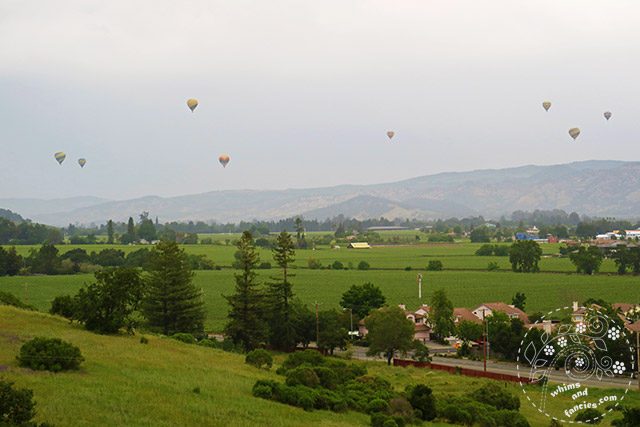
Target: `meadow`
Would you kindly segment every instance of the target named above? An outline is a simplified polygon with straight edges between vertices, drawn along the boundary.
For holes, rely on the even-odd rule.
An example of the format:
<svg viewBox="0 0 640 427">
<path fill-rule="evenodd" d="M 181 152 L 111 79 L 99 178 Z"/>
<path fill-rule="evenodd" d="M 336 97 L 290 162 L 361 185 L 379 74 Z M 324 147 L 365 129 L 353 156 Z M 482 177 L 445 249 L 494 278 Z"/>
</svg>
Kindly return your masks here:
<svg viewBox="0 0 640 427">
<path fill-rule="evenodd" d="M 315 250 L 296 250 L 295 275 L 292 279 L 295 295 L 308 305 L 319 303 L 321 309 L 339 308 L 340 296 L 352 285 L 370 282 L 380 287 L 389 304 L 405 304 L 410 310 L 430 301 L 430 296 L 434 289 L 444 288 L 455 306 L 472 308 L 484 302 L 510 302 L 515 292 L 523 292 L 527 297 L 526 312 L 547 311 L 589 298 L 600 298 L 612 302 L 638 302 L 640 298 L 640 278 L 629 275 L 621 276 L 612 273 L 616 268 L 611 260 L 604 261 L 601 274 L 586 276 L 573 273 L 574 267 L 567 258 L 555 257 L 559 244 L 543 244 L 543 258 L 540 262 L 541 274 L 520 274 L 511 272 L 508 257 L 474 256 L 475 251 L 482 245 L 464 242 L 453 244 L 434 244 L 423 246 L 388 246 L 362 250 L 319 248 Z M 227 305 L 222 296 L 233 293 L 235 283 L 232 265 L 235 247 L 230 245 L 183 245 L 188 253 L 205 255 L 221 266 L 221 270 L 197 271 L 194 280 L 195 285 L 204 291 L 204 299 L 208 309 L 207 331 L 220 332 L 226 319 Z M 67 276 L 32 276 L 0 277 L 0 291 L 8 291 L 23 299 L 27 289 L 27 302 L 34 305 L 41 311 L 48 311 L 54 296 L 66 294 L 73 295 L 81 286 L 94 280 L 92 275 L 79 274 Z M 61 252 L 80 247 L 88 252 L 101 250 L 108 247 L 122 250 L 127 253 L 141 246 L 95 245 L 76 246 L 65 245 L 59 247 Z M 347 270 L 308 269 L 308 258 L 314 258 L 326 267 L 336 261 L 343 263 Z M 279 273 L 276 268 L 258 270 L 260 280 L 266 282 Z M 434 259 L 442 260 L 444 271 L 424 271 L 428 261 Z M 259 249 L 261 260 L 270 262 L 275 266 L 270 249 Z M 417 272 L 422 272 L 422 299 L 418 298 Z M 360 271 L 356 267 L 360 261 L 368 261 L 372 269 Z M 488 272 L 487 267 L 488 262 L 497 262 L 501 270 Z M 28 254 L 30 246 L 18 246 L 19 253 Z"/>
<path fill-rule="evenodd" d="M 109 336 L 93 334 L 56 316 L 26 311 L 6 306 L 0 306 L 0 369 L 3 377 L 15 382 L 17 387 L 26 387 L 34 390 L 38 422 L 46 421 L 58 426 L 175 426 L 180 425 L 245 426 L 365 426 L 370 425 L 369 416 L 351 411 L 345 414 L 317 410 L 312 412 L 253 397 L 251 390 L 257 379 L 271 379 L 282 382 L 283 378 L 274 373 L 286 356 L 276 353 L 272 370 L 259 370 L 244 363 L 244 356 L 208 348 L 189 345 L 156 335 L 145 335 L 150 343 L 140 344 L 140 336 L 121 335 Z M 79 347 L 85 359 L 78 371 L 54 374 L 19 368 L 15 358 L 23 342 L 34 336 L 58 337 Z M 365 365 L 370 375 L 377 375 L 389 380 L 397 391 L 403 391 L 407 385 L 423 383 L 432 388 L 437 399 L 449 394 L 464 394 L 491 380 L 471 378 L 427 369 L 387 367 L 385 362 L 357 362 Z M 520 397 L 522 413 L 533 426 L 547 426 L 550 420 L 528 403 L 518 384 L 504 384 L 507 389 Z M 572 403 L 568 395 L 549 402 L 549 412 Z M 632 390 L 625 398 L 625 404 L 640 406 L 640 395 Z M 533 401 L 537 401 L 540 395 L 537 386 L 528 386 L 527 391 Z M 604 396 L 612 392 L 590 388 L 590 396 Z M 620 415 L 606 415 L 601 425 L 609 426 L 612 419 Z M 424 424 L 442 427 L 451 425 L 437 422 Z"/>
</svg>

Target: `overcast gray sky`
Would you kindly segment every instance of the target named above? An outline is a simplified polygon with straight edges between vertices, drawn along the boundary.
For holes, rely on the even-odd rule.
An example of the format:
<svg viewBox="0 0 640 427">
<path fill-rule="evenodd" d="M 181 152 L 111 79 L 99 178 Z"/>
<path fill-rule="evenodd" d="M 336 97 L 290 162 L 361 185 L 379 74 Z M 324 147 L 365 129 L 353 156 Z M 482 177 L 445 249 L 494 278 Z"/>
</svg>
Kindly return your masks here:
<svg viewBox="0 0 640 427">
<path fill-rule="evenodd" d="M 120 199 L 151 195 L 167 196 L 233 189 L 277 189 L 388 182 L 442 172 L 559 163 L 591 159 L 640 160 L 638 137 L 640 55 L 640 2 L 580 0 L 504 1 L 273 0 L 181 1 L 3 0 L 0 4 L 0 138 L 5 156 L 0 172 L 0 197 L 58 198 L 83 195 Z M 192 115 L 186 106 L 187 98 L 197 98 L 201 104 Z M 567 129 L 578 126 L 583 132 L 574 143 Z M 61 167 L 53 157 L 57 150 L 68 154 Z M 217 161 L 222 153 L 232 158 L 225 170 Z M 545 99 L 554 103 L 547 114 L 540 105 Z M 88 159 L 84 170 L 76 164 L 79 157 Z M 614 113 L 609 123 L 602 116 L 606 109 Z M 387 129 L 397 133 L 390 142 L 386 136 Z"/>
</svg>

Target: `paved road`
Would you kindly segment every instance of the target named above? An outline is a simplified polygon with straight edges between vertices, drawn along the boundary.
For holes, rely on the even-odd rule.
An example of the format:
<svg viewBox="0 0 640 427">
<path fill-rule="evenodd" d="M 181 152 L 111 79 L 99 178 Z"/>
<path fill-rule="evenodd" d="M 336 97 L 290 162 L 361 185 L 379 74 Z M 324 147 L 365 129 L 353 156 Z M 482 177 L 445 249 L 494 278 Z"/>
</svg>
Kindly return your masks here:
<svg viewBox="0 0 640 427">
<path fill-rule="evenodd" d="M 620 377 L 612 378 L 604 376 L 601 381 L 594 377 L 588 380 L 578 381 L 582 384 L 597 387 L 605 387 L 626 388 L 629 384 L 629 378 L 624 378 Z M 474 361 L 433 356 L 432 362 L 449 366 L 457 366 L 482 371 L 483 367 L 483 361 Z M 517 363 L 487 361 L 487 371 L 496 373 L 518 375 Z M 352 349 L 354 358 L 362 360 L 371 360 L 386 361 L 383 357 L 377 358 L 366 355 L 366 348 L 354 346 Z M 430 344 L 429 347 L 432 354 L 437 353 L 451 353 L 455 352 L 455 348 L 435 345 Z M 562 371 L 552 371 L 550 378 L 551 382 L 567 383 L 567 378 Z M 525 366 L 520 366 L 520 375 L 525 378 L 529 373 L 529 368 Z M 631 381 L 630 389 L 635 390 L 639 388 L 635 379 Z"/>
</svg>

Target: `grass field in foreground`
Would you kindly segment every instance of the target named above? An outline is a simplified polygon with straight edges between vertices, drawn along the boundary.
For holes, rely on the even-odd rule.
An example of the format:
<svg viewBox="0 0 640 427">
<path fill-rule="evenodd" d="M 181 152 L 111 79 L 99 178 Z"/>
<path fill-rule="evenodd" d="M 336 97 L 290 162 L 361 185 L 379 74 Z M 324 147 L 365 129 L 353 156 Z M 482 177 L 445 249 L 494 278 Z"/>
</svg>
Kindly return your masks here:
<svg viewBox="0 0 640 427">
<path fill-rule="evenodd" d="M 294 294 L 309 306 L 316 301 L 321 304 L 320 309 L 339 308 L 340 297 L 351 285 L 371 282 L 380 287 L 389 304 L 406 304 L 408 309 L 414 309 L 425 303 L 430 303 L 430 297 L 434 289 L 444 288 L 455 306 L 472 308 L 484 302 L 510 302 L 515 292 L 524 292 L 527 297 L 525 308 L 527 312 L 546 311 L 570 305 L 573 300 L 581 302 L 590 297 L 603 299 L 610 302 L 628 302 L 637 303 L 640 299 L 640 278 L 632 276 L 604 275 L 587 276 L 574 274 L 540 273 L 536 274 L 521 274 L 509 272 L 461 271 L 423 272 L 422 301 L 418 297 L 418 287 L 416 281 L 417 271 L 389 270 L 360 271 L 296 269 L 292 281 Z M 58 295 L 74 295 L 83 284 L 93 281 L 93 275 L 0 277 L 0 291 L 9 291 L 24 300 L 24 284 L 27 283 L 28 301 L 42 311 L 48 311 L 53 298 Z M 206 328 L 210 331 L 221 331 L 226 320 L 228 305 L 221 295 L 234 293 L 234 270 L 225 269 L 217 271 L 197 271 L 194 281 L 196 286 L 204 290 L 208 314 Z M 276 269 L 258 271 L 260 281 L 268 281 L 270 276 L 279 273 Z"/>
<path fill-rule="evenodd" d="M 273 372 L 286 356 L 278 355 L 271 371 L 259 370 L 244 364 L 244 356 L 186 344 L 157 336 L 148 336 L 150 344 L 140 344 L 140 336 L 105 336 L 91 333 L 58 317 L 0 306 L 0 365 L 3 377 L 15 382 L 18 387 L 34 389 L 38 422 L 48 421 L 59 427 L 74 426 L 256 426 L 369 426 L 369 416 L 357 413 L 337 414 L 327 411 L 306 412 L 300 409 L 252 397 L 251 390 L 257 379 L 272 379 L 283 382 L 283 378 Z M 18 368 L 15 357 L 24 341 L 33 336 L 58 337 L 80 347 L 85 359 L 80 371 L 54 374 Z M 402 391 L 407 385 L 421 383 L 430 385 L 437 399 L 448 393 L 461 394 L 470 391 L 489 381 L 424 369 L 387 367 L 384 362 L 365 362 L 368 372 L 388 379 L 397 391 Z M 525 401 L 518 384 L 504 384 L 521 399 L 521 412 L 533 426 L 548 426 L 549 420 Z M 572 403 L 569 396 L 552 400 L 550 411 Z M 638 393 L 631 389 L 624 403 L 638 406 L 640 402 Z M 537 387 L 529 387 L 527 391 L 535 402 L 539 396 Z M 591 388 L 589 395 L 602 396 L 611 392 Z M 607 416 L 601 425 L 608 427 L 615 414 Z M 450 425 L 442 423 L 423 424 L 444 427 Z M 192 391 L 196 386 L 202 391 L 198 394 Z"/>
</svg>

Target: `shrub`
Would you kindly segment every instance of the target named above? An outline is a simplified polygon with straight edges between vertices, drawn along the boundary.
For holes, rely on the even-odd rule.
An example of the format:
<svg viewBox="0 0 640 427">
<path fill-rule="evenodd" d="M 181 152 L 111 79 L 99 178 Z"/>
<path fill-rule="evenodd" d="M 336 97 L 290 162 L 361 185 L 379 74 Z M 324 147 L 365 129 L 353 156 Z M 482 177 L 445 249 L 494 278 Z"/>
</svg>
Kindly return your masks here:
<svg viewBox="0 0 640 427">
<path fill-rule="evenodd" d="M 63 295 L 59 296 L 56 296 L 52 302 L 51 307 L 49 313 L 53 315 L 59 315 L 68 319 L 72 319 L 75 311 L 75 304 L 74 300 L 71 296 L 67 295 Z"/>
<path fill-rule="evenodd" d="M 362 261 L 358 264 L 357 269 L 360 270 L 368 270 L 370 269 L 370 265 L 369 263 L 365 261 Z"/>
<path fill-rule="evenodd" d="M 599 424 L 602 420 L 602 414 L 597 410 L 593 408 L 589 408 L 585 410 L 580 412 L 579 411 L 574 420 L 577 422 L 583 422 L 587 424 Z"/>
<path fill-rule="evenodd" d="M 177 333 L 169 337 L 172 339 L 177 340 L 187 344 L 196 344 L 196 341 L 193 335 L 188 333 Z"/>
<path fill-rule="evenodd" d="M 405 271 L 411 271 L 412 269 L 412 267 L 411 266 L 407 266 L 406 268 L 405 266 Z"/>
<path fill-rule="evenodd" d="M 494 271 L 499 270 L 499 264 L 496 262 L 489 262 L 487 266 L 487 270 L 490 271 Z"/>
<path fill-rule="evenodd" d="M 316 366 L 323 365 L 326 359 L 320 352 L 308 349 L 307 350 L 290 354 L 288 358 L 283 362 L 283 366 L 287 369 L 292 369 L 297 367 L 305 363 L 312 366 Z"/>
<path fill-rule="evenodd" d="M 523 415 L 516 411 L 510 410 L 499 410 L 501 411 L 496 411 L 493 415 L 497 425 L 501 426 L 516 427 L 530 427 L 529 423 Z"/>
<path fill-rule="evenodd" d="M 271 263 L 269 262 L 262 262 L 259 266 L 258 268 L 261 269 L 271 269 Z"/>
<path fill-rule="evenodd" d="M 332 269 L 340 270 L 344 269 L 344 268 L 343 264 L 339 261 L 336 260 L 331 266 Z"/>
<path fill-rule="evenodd" d="M 498 244 L 494 245 L 493 251 L 495 256 L 509 256 L 510 249 L 510 245 L 496 245 Z"/>
<path fill-rule="evenodd" d="M 0 305 L 8 305 L 24 309 L 36 311 L 35 307 L 26 304 L 21 301 L 14 295 L 10 293 L 6 292 L 0 292 Z"/>
<path fill-rule="evenodd" d="M 374 399 L 367 404 L 366 409 L 366 413 L 371 414 L 377 412 L 383 412 L 387 410 L 388 410 L 389 406 L 388 402 L 382 399 Z"/>
<path fill-rule="evenodd" d="M 443 267 L 443 265 L 441 261 L 439 260 L 430 260 L 426 269 L 426 270 L 431 271 L 442 271 Z"/>
<path fill-rule="evenodd" d="M 309 269 L 321 269 L 322 267 L 322 266 L 321 262 L 314 258 L 309 258 L 308 261 L 308 265 Z"/>
<path fill-rule="evenodd" d="M 431 388 L 423 384 L 419 384 L 412 387 L 407 387 L 408 396 L 408 400 L 412 407 L 420 411 L 420 419 L 427 421 L 433 420 L 436 416 L 436 401 L 434 396 L 433 396 Z"/>
<path fill-rule="evenodd" d="M 17 358 L 20 365 L 35 370 L 48 370 L 54 372 L 58 372 L 63 370 L 78 369 L 80 363 L 84 361 L 79 348 L 57 338 L 53 338 L 35 337 L 23 345 Z"/>
<path fill-rule="evenodd" d="M 145 337 L 143 335 L 140 339 L 140 343 L 143 344 L 148 344 L 149 340 Z"/>
<path fill-rule="evenodd" d="M 380 412 L 376 412 L 372 414 L 371 415 L 371 426 L 374 427 L 383 427 L 385 426 L 385 422 L 389 420 L 393 421 L 394 420 Z"/>
<path fill-rule="evenodd" d="M 215 339 L 210 339 L 206 338 L 197 342 L 196 345 L 197 345 L 210 348 L 214 348 L 218 349 L 221 348 L 221 344 Z"/>
<path fill-rule="evenodd" d="M 252 365 L 259 369 L 265 366 L 267 370 L 272 367 L 272 358 L 270 354 L 266 350 L 262 349 L 257 349 L 248 353 L 245 359 L 245 363 Z"/>
<path fill-rule="evenodd" d="M 313 369 L 305 366 L 300 366 L 287 372 L 286 377 L 286 384 L 289 386 L 303 385 L 312 388 L 316 387 L 320 385 L 320 380 L 318 376 Z"/>
<path fill-rule="evenodd" d="M 520 406 L 520 402 L 519 398 L 493 382 L 487 384 L 468 394 L 468 396 L 479 402 L 496 407 L 498 409 L 518 410 Z"/>
<path fill-rule="evenodd" d="M 327 367 L 322 366 L 318 366 L 313 368 L 313 370 L 316 374 L 320 382 L 320 386 L 330 390 L 334 390 L 338 386 L 339 382 L 339 378 L 337 373 L 333 370 Z"/>
<path fill-rule="evenodd" d="M 0 378 L 0 425 L 5 426 L 38 427 L 36 422 L 30 421 L 35 415 L 35 402 L 33 402 L 33 391 L 29 389 L 21 389 L 13 388 L 14 383 Z M 52 427 L 49 423 L 41 423 L 40 427 Z"/>
<path fill-rule="evenodd" d="M 612 424 L 621 427 L 631 427 L 640 425 L 640 408 L 635 408 L 625 407 L 621 409 L 624 418 L 613 421 Z M 620 409 L 620 406 L 615 407 Z"/>
<path fill-rule="evenodd" d="M 478 256 L 490 256 L 492 255 L 494 250 L 494 246 L 491 244 L 483 244 L 480 248 L 476 250 L 475 255 Z"/>
</svg>

